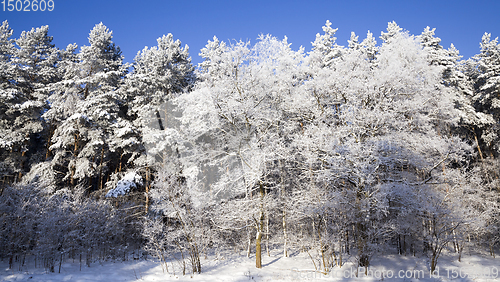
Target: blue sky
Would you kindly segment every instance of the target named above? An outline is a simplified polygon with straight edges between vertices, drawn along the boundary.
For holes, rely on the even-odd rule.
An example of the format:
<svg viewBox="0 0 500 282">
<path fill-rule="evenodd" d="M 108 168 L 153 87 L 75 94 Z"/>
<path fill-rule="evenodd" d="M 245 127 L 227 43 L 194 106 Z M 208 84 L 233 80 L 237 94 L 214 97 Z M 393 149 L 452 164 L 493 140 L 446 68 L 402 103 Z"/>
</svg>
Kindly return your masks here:
<svg viewBox="0 0 500 282">
<path fill-rule="evenodd" d="M 327 20 L 331 20 L 333 28 L 339 28 L 337 34 L 338 44 L 345 46 L 352 30 L 363 39 L 369 29 L 378 38 L 380 32 L 386 29 L 387 23 L 394 20 L 403 28 L 413 34 L 420 34 L 427 25 L 436 29 L 436 36 L 442 38 L 442 45 L 447 49 L 452 42 L 466 59 L 479 52 L 479 43 L 484 32 L 492 33 L 493 38 L 500 37 L 500 1 L 496 0 L 453 1 L 443 0 L 359 1 L 316 0 L 302 1 L 289 0 L 283 1 L 267 1 L 253 0 L 239 1 L 181 0 L 177 1 L 83 0 L 55 0 L 55 9 L 51 12 L 15 12 L 1 11 L 3 20 L 7 19 L 14 30 L 14 37 L 18 37 L 21 31 L 44 25 L 49 25 L 49 34 L 54 37 L 54 42 L 58 48 L 65 48 L 68 43 L 76 43 L 80 46 L 88 44 L 87 35 L 96 23 L 103 22 L 114 34 L 114 42 L 121 47 L 126 62 L 131 62 L 139 50 L 147 46 L 156 46 L 156 39 L 164 34 L 172 33 L 175 39 L 179 39 L 190 47 L 190 53 L 194 64 L 201 62 L 198 52 L 215 35 L 221 40 L 249 40 L 254 43 L 260 33 L 271 34 L 281 39 L 286 35 L 294 50 L 303 46 L 309 51 L 317 33 L 322 33 L 322 27 Z"/>
</svg>

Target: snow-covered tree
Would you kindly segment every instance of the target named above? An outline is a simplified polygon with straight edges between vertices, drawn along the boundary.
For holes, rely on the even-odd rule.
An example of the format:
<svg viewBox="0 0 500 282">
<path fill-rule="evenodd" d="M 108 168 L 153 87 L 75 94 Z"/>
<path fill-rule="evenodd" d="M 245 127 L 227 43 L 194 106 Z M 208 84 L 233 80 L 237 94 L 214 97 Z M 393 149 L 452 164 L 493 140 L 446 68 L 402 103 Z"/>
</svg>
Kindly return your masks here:
<svg viewBox="0 0 500 282">
<path fill-rule="evenodd" d="M 498 232 L 499 224 L 497 219 L 498 214 L 488 207 L 495 207 L 498 202 L 498 193 L 499 189 L 498 182 L 498 154 L 499 150 L 498 143 L 500 114 L 498 99 L 500 91 L 499 85 L 500 69 L 500 49 L 497 38 L 492 41 L 490 33 L 485 33 L 480 44 L 481 49 L 479 54 L 461 64 L 458 82 L 459 89 L 466 89 L 464 97 L 464 106 L 461 128 L 468 133 L 470 139 L 477 149 L 478 154 L 476 163 L 469 165 L 475 175 L 473 179 L 476 186 L 481 188 L 476 191 L 476 200 L 474 204 L 479 217 L 486 225 L 469 232 L 478 234 L 490 246 L 490 251 L 494 256 L 493 246 L 499 242 Z"/>
<path fill-rule="evenodd" d="M 370 31 L 367 32 L 367 37 L 363 40 L 361 44 L 366 55 L 369 61 L 371 61 L 375 60 L 376 56 L 376 55 L 378 52 L 377 42 Z"/>
<path fill-rule="evenodd" d="M 184 177 L 180 172 L 181 166 L 175 162 L 170 162 L 158 169 L 158 174 L 150 192 L 151 200 L 151 212 L 154 216 L 144 221 L 144 226 L 143 235 L 147 241 L 147 245 L 160 260 L 164 268 L 168 273 L 169 269 L 166 259 L 170 259 L 180 252 L 183 269 L 183 275 L 186 274 L 186 263 L 188 262 L 191 267 L 191 273 L 201 273 L 201 262 L 200 258 L 202 250 L 206 249 L 209 244 L 213 245 L 211 238 L 210 222 L 205 214 L 205 207 L 202 205 L 194 205 L 192 197 Z"/>
<path fill-rule="evenodd" d="M 348 47 L 349 49 L 358 50 L 360 47 L 359 36 L 356 36 L 355 32 L 351 32 L 351 36 L 349 40 L 348 41 Z"/>
<path fill-rule="evenodd" d="M 429 207 L 419 210 L 415 204 L 406 202 L 421 189 L 433 193 L 448 185 L 458 187 L 460 181 L 448 179 L 437 171 L 442 166 L 449 173 L 455 163 L 463 163 L 470 152 L 470 147 L 456 137 L 446 135 L 441 132 L 442 124 L 456 125 L 457 113 L 454 108 L 453 97 L 441 83 L 441 68 L 429 64 L 427 58 L 428 54 L 414 37 L 410 36 L 394 24 L 389 24 L 387 36 L 382 36 L 385 41 L 376 56 L 375 67 L 367 60 L 366 54 L 352 51 L 344 55 L 342 60 L 335 63 L 328 76 L 316 77 L 313 83 L 322 89 L 322 85 L 328 85 L 338 102 L 324 109 L 325 125 L 318 123 L 307 128 L 303 143 L 307 144 L 320 154 L 312 155 L 320 172 L 317 180 L 328 202 L 324 201 L 325 208 L 310 206 L 326 218 L 334 218 L 330 222 L 344 220 L 356 233 L 357 260 L 360 266 L 367 267 L 377 245 L 372 243 L 386 239 L 395 231 L 390 218 L 404 212 L 404 208 L 415 207 L 414 215 L 424 210 L 428 211 Z M 442 223 L 449 227 L 459 221 L 450 219 Z M 334 100 L 326 96 L 323 101 Z"/>
<path fill-rule="evenodd" d="M 336 39 L 335 34 L 338 30 L 331 27 L 331 23 L 328 19 L 325 24 L 322 28 L 324 32 L 323 36 L 317 33 L 315 41 L 311 43 L 313 47 L 310 55 L 311 63 L 320 67 L 321 68 L 326 67 L 330 67 L 335 59 L 341 57 L 343 48 L 336 43 L 337 37 Z"/>
<path fill-rule="evenodd" d="M 203 62 L 199 64 L 199 70 L 198 79 L 207 83 L 211 82 L 213 85 L 213 81 L 217 79 L 221 79 L 225 75 L 229 75 L 224 72 L 228 70 L 222 65 L 229 62 L 222 57 L 226 54 L 226 42 L 220 41 L 215 35 L 212 42 L 209 40 L 206 46 L 202 48 L 199 54 L 204 60 Z"/>
<path fill-rule="evenodd" d="M 84 182 L 95 188 L 103 188 L 108 175 L 118 166 L 115 159 L 121 159 L 114 156 L 112 145 L 114 129 L 121 122 L 121 109 L 123 98 L 118 95 L 116 91 L 126 71 L 126 66 L 122 64 L 121 50 L 112 42 L 112 32 L 101 23 L 93 28 L 89 35 L 89 46 L 82 46 L 75 62 L 68 62 L 64 80 L 53 85 L 51 89 L 53 93 L 50 98 L 51 108 L 44 114 L 44 118 L 57 126 L 51 139 L 52 143 L 50 149 L 53 155 L 52 166 L 57 173 L 63 176 L 61 180 L 74 186 L 78 182 Z"/>
<path fill-rule="evenodd" d="M 121 256 L 127 251 L 127 247 L 138 247 L 140 240 L 132 215 L 130 207 L 124 210 L 114 209 L 110 201 L 104 201 L 86 196 L 85 188 L 80 186 L 73 191 L 62 189 L 54 193 L 47 194 L 44 187 L 33 185 L 18 185 L 6 187 L 0 198 L 0 242 L 3 246 L 0 250 L 0 257 L 9 258 L 10 268 L 17 256 L 22 265 L 32 256 L 49 271 L 55 272 L 58 264 L 60 274 L 62 262 L 69 256 L 84 258 L 88 266 L 96 260 L 101 260 Z"/>
<path fill-rule="evenodd" d="M 3 159 L 0 163 L 0 175 L 4 183 L 8 181 L 8 177 L 13 175 L 16 170 L 17 164 L 11 159 L 9 159 L 9 152 L 16 141 L 13 137 L 11 121 L 12 117 L 9 113 L 11 104 L 16 102 L 16 97 L 19 96 L 15 87 L 13 74 L 14 72 L 14 66 L 11 60 L 12 60 L 15 55 L 15 51 L 13 41 L 10 37 L 12 36 L 13 32 L 9 26 L 7 21 L 4 21 L 0 27 L 0 92 L 0 155 Z"/>
<path fill-rule="evenodd" d="M 157 46 L 149 48 L 145 47 L 134 59 L 133 72 L 126 76 L 119 92 L 124 98 L 125 104 L 123 108 L 126 112 L 126 120 L 121 120 L 114 137 L 117 145 L 115 150 L 120 153 L 124 163 L 131 167 L 135 167 L 137 172 L 144 177 L 145 198 L 145 210 L 148 211 L 149 201 L 149 188 L 154 177 L 155 162 L 163 163 L 168 156 L 164 154 L 171 150 L 172 143 L 164 141 L 172 139 L 168 128 L 172 126 L 171 100 L 191 88 L 195 80 L 194 69 L 191 63 L 188 46 L 182 47 L 179 39 L 174 41 L 172 33 L 157 39 Z M 112 175 L 112 179 L 118 180 L 123 173 L 119 171 Z M 115 185 L 116 181 L 109 183 L 110 187 Z"/>
<path fill-rule="evenodd" d="M 269 36 L 260 36 L 258 42 L 250 48 L 248 43 L 242 42 L 226 47 L 215 38 L 213 42 L 209 42 L 203 52 L 206 57 L 200 76 L 206 78 L 201 81 L 195 91 L 181 96 L 174 102 L 182 108 L 181 129 L 186 142 L 185 149 L 180 150 L 186 170 L 196 172 L 188 178 L 193 178 L 192 183 L 197 183 L 212 192 L 204 195 L 206 204 L 214 204 L 222 201 L 220 212 L 214 220 L 218 226 L 236 230 L 253 225 L 256 231 L 257 267 L 261 267 L 261 244 L 264 234 L 266 211 L 273 205 L 267 200 L 278 194 L 278 180 L 271 176 L 272 169 L 277 167 L 278 161 L 287 158 L 284 152 L 288 119 L 297 129 L 300 123 L 296 114 L 302 107 L 305 108 L 313 102 L 300 95 L 302 89 L 300 81 L 305 77 L 303 50 L 293 51 L 286 39 L 281 41 Z M 244 209 L 246 213 L 241 213 L 232 208 Z M 203 118 L 203 123 L 199 122 L 200 114 Z"/>
<path fill-rule="evenodd" d="M 48 35 L 48 25 L 38 28 L 22 32 L 20 38 L 14 40 L 9 39 L 12 32 L 6 21 L 1 25 L 2 65 L 2 113 L 0 119 L 2 124 L 0 136 L 0 149 L 5 158 L 3 164 L 9 166 L 10 173 L 18 172 L 15 177 L 20 178 L 29 168 L 31 160 L 35 161 L 40 159 L 43 153 L 43 138 L 41 134 L 45 127 L 44 122 L 40 117 L 47 108 L 47 99 L 48 93 L 43 89 L 48 85 L 60 79 L 56 68 L 60 58 L 58 49 L 51 43 L 52 37 Z M 13 40 L 18 47 L 13 47 Z"/>
<path fill-rule="evenodd" d="M 481 52 L 473 58 L 477 62 L 475 70 L 471 73 L 474 84 L 475 93 L 473 99 L 474 105 L 477 111 L 492 117 L 494 122 L 484 130 L 482 131 L 481 138 L 487 151 L 496 157 L 500 151 L 499 143 L 500 105 L 500 100 L 499 96 L 500 90 L 500 45 L 497 38 L 491 41 L 491 34 L 485 33 L 482 38 L 481 45 Z"/>
<path fill-rule="evenodd" d="M 403 31 L 403 29 L 394 21 L 388 23 L 388 28 L 387 26 L 386 32 L 381 32 L 380 40 L 381 38 L 383 41 L 383 43 L 390 43 L 391 39 Z"/>
<path fill-rule="evenodd" d="M 168 126 L 169 120 L 167 119 L 170 113 L 166 113 L 169 101 L 186 91 L 190 89 L 195 81 L 194 68 L 191 63 L 188 46 L 182 47 L 180 40 L 173 40 L 172 34 L 168 34 L 157 39 L 158 45 L 150 48 L 145 48 L 137 54 L 133 65 L 134 71 L 126 77 L 125 84 L 120 91 L 127 97 L 128 115 L 133 124 L 142 135 L 144 144 L 151 152 L 155 151 L 154 147 L 160 144 L 154 140 L 155 136 L 161 138 L 162 132 Z M 162 123 L 162 116 L 164 120 Z"/>
<path fill-rule="evenodd" d="M 154 107 L 162 104 L 190 88 L 194 82 L 194 68 L 191 63 L 188 46 L 182 47 L 180 40 L 173 40 L 173 34 L 168 34 L 157 39 L 158 45 L 150 48 L 145 48 L 136 55 L 133 66 L 134 70 L 127 78 L 127 92 L 130 103 L 130 110 L 132 115 L 140 115 L 142 112 L 150 110 L 146 107 Z"/>
<path fill-rule="evenodd" d="M 495 123 L 492 115 L 478 109 L 475 101 L 474 88 L 474 81 L 473 77 L 477 76 L 477 70 L 474 63 L 470 60 L 464 62 L 459 60 L 463 57 L 459 55 L 459 52 L 452 43 L 449 49 L 445 49 L 440 45 L 441 39 L 434 36 L 436 30 L 426 27 L 422 33 L 417 37 L 424 49 L 428 54 L 428 63 L 441 68 L 442 76 L 442 84 L 447 86 L 448 90 L 454 97 L 454 102 L 459 114 L 461 120 L 459 125 L 450 129 L 467 139 L 474 144 L 477 150 L 479 159 L 484 159 L 482 146 L 483 145 L 481 132 Z"/>
</svg>

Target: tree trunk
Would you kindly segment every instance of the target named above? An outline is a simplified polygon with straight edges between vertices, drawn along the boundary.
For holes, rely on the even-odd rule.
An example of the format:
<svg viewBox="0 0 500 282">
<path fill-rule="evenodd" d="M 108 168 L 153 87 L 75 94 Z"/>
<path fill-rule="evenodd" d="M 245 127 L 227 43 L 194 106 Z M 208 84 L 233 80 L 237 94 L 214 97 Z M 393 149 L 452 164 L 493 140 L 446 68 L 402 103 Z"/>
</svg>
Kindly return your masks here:
<svg viewBox="0 0 500 282">
<path fill-rule="evenodd" d="M 435 251 L 433 250 L 432 256 L 431 259 L 431 273 L 433 273 L 435 271 L 437 263 L 436 255 L 437 255 Z"/>
<path fill-rule="evenodd" d="M 99 174 L 99 190 L 102 190 L 103 188 L 103 165 L 104 149 L 104 145 L 101 149 L 101 155 L 99 167 L 100 167 Z"/>
<path fill-rule="evenodd" d="M 74 178 L 75 170 L 76 170 L 75 166 L 73 166 L 69 169 L 71 169 L 71 175 L 70 182 L 71 186 L 75 186 Z"/>
<path fill-rule="evenodd" d="M 288 235 L 287 235 L 286 214 L 286 206 L 284 198 L 284 184 L 283 171 L 283 167 L 281 161 L 282 160 L 279 160 L 280 168 L 280 178 L 281 176 L 280 185 L 281 183 L 280 188 L 281 189 L 280 193 L 281 199 L 283 203 L 282 212 L 282 216 L 283 236 L 283 241 L 284 239 L 283 246 L 283 257 L 288 257 L 287 246 Z"/>
<path fill-rule="evenodd" d="M 288 257 L 287 246 L 287 240 L 288 238 L 287 233 L 286 216 L 286 211 L 285 207 L 283 208 L 282 221 L 283 227 L 284 243 L 283 247 L 284 249 L 283 253 L 283 257 Z"/>
<path fill-rule="evenodd" d="M 121 172 L 122 170 L 123 155 L 124 153 L 122 152 L 120 156 L 120 161 L 119 163 L 118 172 Z"/>
<path fill-rule="evenodd" d="M 54 127 L 53 123 L 50 123 L 49 128 L 49 133 L 47 137 L 46 146 L 46 154 L 45 159 L 47 160 L 52 154 L 50 148 L 50 147 L 52 144 L 51 140 L 55 130 L 55 125 Z"/>
<path fill-rule="evenodd" d="M 463 243 L 462 245 L 458 245 L 458 250 L 459 254 L 458 258 L 458 262 L 461 262 L 461 258 L 463 249 Z"/>
<path fill-rule="evenodd" d="M 262 268 L 262 260 L 261 256 L 262 254 L 261 249 L 261 245 L 262 233 L 264 225 L 264 207 L 263 203 L 264 197 L 264 188 L 262 184 L 262 183 L 259 184 L 260 188 L 260 210 L 258 222 L 256 222 L 257 227 L 256 242 L 256 267 L 258 268 Z"/>
<path fill-rule="evenodd" d="M 266 215 L 266 250 L 268 257 L 270 257 L 269 244 L 269 215 Z"/>
<path fill-rule="evenodd" d="M 74 135 L 74 145 L 73 156 L 76 158 L 78 150 L 79 150 L 78 145 L 79 141 L 79 137 L 80 137 L 78 133 Z M 71 175 L 70 182 L 71 186 L 74 186 L 75 184 L 74 180 L 74 176 L 76 168 L 77 167 L 73 166 L 69 169 L 71 170 Z"/>
<path fill-rule="evenodd" d="M 356 224 L 357 232 L 357 237 L 358 259 L 358 266 L 360 267 L 364 267 L 365 269 L 365 276 L 369 265 L 369 256 L 367 252 L 368 251 L 367 249 L 368 239 L 366 235 L 366 228 L 365 224 L 359 222 Z"/>
<path fill-rule="evenodd" d="M 403 250 L 405 257 L 407 253 L 406 239 L 406 235 L 403 235 Z"/>
<path fill-rule="evenodd" d="M 349 232 L 347 229 L 345 232 L 345 252 L 349 255 L 350 255 L 349 240 Z"/>
<path fill-rule="evenodd" d="M 342 259 L 342 243 L 339 239 L 338 244 L 338 251 L 339 249 L 337 264 L 338 267 L 341 268 L 343 264 Z"/>
<path fill-rule="evenodd" d="M 476 143 L 476 147 L 477 145 L 478 152 L 480 156 L 480 160 L 482 161 L 484 160 L 482 152 L 479 145 L 477 135 L 475 131 L 476 130 L 473 130 L 474 136 Z"/>
<path fill-rule="evenodd" d="M 148 166 L 146 169 L 146 177 L 145 194 L 145 214 L 148 214 L 149 204 L 149 194 L 150 176 L 150 169 Z"/>
<path fill-rule="evenodd" d="M 251 233 L 252 232 L 248 231 L 248 237 L 247 252 L 247 256 L 249 259 L 251 252 Z"/>
<path fill-rule="evenodd" d="M 263 232 L 257 231 L 256 240 L 256 267 L 258 268 L 262 268 L 261 248 L 261 243 L 262 233 Z"/>
</svg>

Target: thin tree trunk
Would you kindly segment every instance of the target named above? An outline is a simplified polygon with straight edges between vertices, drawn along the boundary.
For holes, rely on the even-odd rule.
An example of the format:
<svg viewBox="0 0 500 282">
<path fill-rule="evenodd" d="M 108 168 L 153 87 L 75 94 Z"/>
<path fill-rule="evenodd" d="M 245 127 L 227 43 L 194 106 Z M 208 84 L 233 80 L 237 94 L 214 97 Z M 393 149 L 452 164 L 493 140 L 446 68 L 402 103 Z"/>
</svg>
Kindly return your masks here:
<svg viewBox="0 0 500 282">
<path fill-rule="evenodd" d="M 283 205 L 282 208 L 282 216 L 283 236 L 283 241 L 284 239 L 283 246 L 283 257 L 288 257 L 287 246 L 288 237 L 287 233 L 286 216 L 286 209 L 284 189 L 284 183 L 283 170 L 282 161 L 280 160 L 279 159 L 281 183 L 280 188 L 281 189 L 280 194 Z"/>
<path fill-rule="evenodd" d="M 60 259 L 58 273 L 61 273 L 62 262 L 63 258 L 63 254 L 61 252 L 60 257 Z"/>
<path fill-rule="evenodd" d="M 474 136 L 476 143 L 477 148 L 480 156 L 481 161 L 483 161 L 484 160 L 482 152 L 479 145 L 477 136 L 475 130 L 473 130 Z"/>
<path fill-rule="evenodd" d="M 346 229 L 345 234 L 345 250 L 348 255 L 350 254 L 349 241 L 349 233 L 348 229 Z"/>
<path fill-rule="evenodd" d="M 260 188 L 260 210 L 258 222 L 256 222 L 257 227 L 256 242 L 256 267 L 258 268 L 262 268 L 262 258 L 261 245 L 262 233 L 264 225 L 264 207 L 263 203 L 264 197 L 264 188 L 262 184 L 262 183 L 259 184 Z"/>
<path fill-rule="evenodd" d="M 74 149 L 73 156 L 75 157 L 77 156 L 77 152 L 79 148 L 78 149 L 79 135 L 77 132 L 74 137 Z M 74 180 L 74 176 L 76 168 L 73 165 L 70 169 L 71 171 L 71 175 L 70 182 L 71 186 L 73 186 L 75 185 Z"/>
<path fill-rule="evenodd" d="M 339 252 L 337 264 L 339 268 L 341 268 L 343 264 L 342 261 L 342 244 L 339 240 L 338 244 L 339 246 Z"/>
<path fill-rule="evenodd" d="M 406 257 L 407 252 L 406 239 L 406 235 L 403 235 L 403 248 L 404 254 Z"/>
<path fill-rule="evenodd" d="M 463 243 L 460 245 L 458 245 L 458 253 L 459 251 L 458 261 L 461 262 L 461 258 L 463 249 Z"/>
<path fill-rule="evenodd" d="M 266 250 L 268 257 L 270 257 L 269 244 L 269 216 L 267 213 L 266 218 Z"/>
<path fill-rule="evenodd" d="M 490 254 L 494 259 L 495 257 L 495 253 L 493 248 L 494 244 L 493 240 L 491 238 L 490 241 L 489 246 L 490 250 Z"/>
<path fill-rule="evenodd" d="M 249 259 L 251 252 L 251 235 L 249 231 L 248 233 L 248 239 L 247 252 L 247 256 Z"/>
<path fill-rule="evenodd" d="M 431 259 L 431 273 L 433 273 L 435 271 L 436 267 L 436 257 L 435 253 L 433 253 Z"/>
<path fill-rule="evenodd" d="M 103 171 L 102 164 L 103 166 L 104 149 L 104 145 L 101 149 L 101 156 L 100 163 L 99 168 L 100 166 L 99 177 L 99 190 L 102 190 L 103 186 L 103 177 L 102 173 Z"/>
<path fill-rule="evenodd" d="M 119 165 L 118 172 L 121 172 L 122 170 L 122 166 L 123 156 L 123 152 L 120 156 L 120 160 Z"/>
<path fill-rule="evenodd" d="M 321 259 L 322 257 L 323 270 L 326 272 L 328 272 L 327 261 L 326 263 L 325 256 L 325 249 L 326 247 L 323 242 L 321 234 L 321 217 L 318 222 L 318 227 L 317 229 L 318 237 L 320 245 Z"/>
<path fill-rule="evenodd" d="M 20 181 L 23 175 L 22 171 L 23 172 L 24 171 L 25 161 L 24 159 L 26 154 L 26 151 L 23 150 L 21 154 L 21 158 L 20 169 L 18 177 L 18 181 Z"/>
<path fill-rule="evenodd" d="M 265 215 L 266 233 L 266 252 L 268 256 L 269 257 L 270 257 L 269 244 L 269 214 L 267 212 L 263 215 Z M 267 191 L 265 191 L 265 195 L 267 196 Z"/>
<path fill-rule="evenodd" d="M 283 253 L 283 257 L 288 257 L 287 247 L 287 243 L 288 237 L 287 233 L 286 216 L 286 210 L 287 209 L 283 208 L 282 221 L 283 225 L 284 243 L 283 247 L 284 249 Z"/>
<path fill-rule="evenodd" d="M 159 112 L 157 109 L 156 114 L 156 115 L 158 123 L 160 130 L 164 131 L 162 130 L 166 129 L 164 128 L 160 113 Z"/>
<path fill-rule="evenodd" d="M 55 131 L 55 127 L 52 122 L 49 126 L 49 134 L 47 138 L 46 144 L 46 161 L 52 154 L 50 148 L 50 147 L 52 144 L 51 140 L 54 132 Z"/>
<path fill-rule="evenodd" d="M 148 166 L 146 169 L 146 174 L 145 197 L 145 214 L 148 214 L 149 206 L 149 194 L 150 176 L 150 169 Z"/>
<path fill-rule="evenodd" d="M 74 186 L 75 185 L 74 180 L 74 176 L 76 168 L 73 166 L 69 169 L 71 169 L 71 175 L 70 182 L 71 186 Z"/>
</svg>

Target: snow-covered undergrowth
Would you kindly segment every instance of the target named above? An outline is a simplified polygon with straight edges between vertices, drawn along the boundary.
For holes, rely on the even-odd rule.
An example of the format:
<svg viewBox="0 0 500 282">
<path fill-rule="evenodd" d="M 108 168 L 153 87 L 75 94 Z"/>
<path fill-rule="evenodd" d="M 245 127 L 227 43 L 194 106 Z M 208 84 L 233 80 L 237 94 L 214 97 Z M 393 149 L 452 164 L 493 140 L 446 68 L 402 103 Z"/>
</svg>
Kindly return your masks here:
<svg viewBox="0 0 500 282">
<path fill-rule="evenodd" d="M 282 251 L 276 250 L 269 256 L 263 255 L 263 269 L 255 269 L 255 256 L 248 258 L 243 254 L 217 255 L 212 255 L 202 259 L 202 274 L 182 274 L 182 269 L 178 261 L 171 261 L 168 266 L 168 273 L 163 271 L 159 263 L 153 260 L 132 260 L 120 262 L 103 262 L 93 263 L 88 268 L 85 264 L 81 265 L 78 261 L 68 260 L 62 264 L 60 273 L 50 273 L 41 268 L 35 268 L 32 260 L 20 269 L 18 263 L 15 263 L 13 269 L 9 269 L 7 261 L 0 261 L 0 281 L 104 281 L 108 282 L 117 281 L 304 281 L 431 281 L 500 281 L 500 258 L 494 258 L 485 253 L 465 253 L 460 263 L 455 253 L 446 253 L 439 261 L 438 268 L 434 273 L 430 273 L 428 258 L 421 256 L 386 255 L 374 258 L 366 276 L 361 269 L 357 269 L 353 258 L 347 258 L 345 263 L 341 268 L 335 267 L 326 275 L 315 270 L 314 265 L 307 253 L 294 252 L 287 258 L 282 258 Z M 175 273 L 171 269 L 175 265 Z"/>
</svg>

